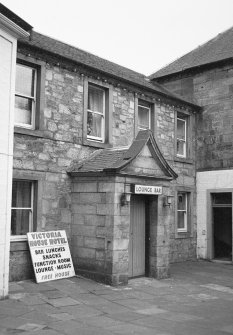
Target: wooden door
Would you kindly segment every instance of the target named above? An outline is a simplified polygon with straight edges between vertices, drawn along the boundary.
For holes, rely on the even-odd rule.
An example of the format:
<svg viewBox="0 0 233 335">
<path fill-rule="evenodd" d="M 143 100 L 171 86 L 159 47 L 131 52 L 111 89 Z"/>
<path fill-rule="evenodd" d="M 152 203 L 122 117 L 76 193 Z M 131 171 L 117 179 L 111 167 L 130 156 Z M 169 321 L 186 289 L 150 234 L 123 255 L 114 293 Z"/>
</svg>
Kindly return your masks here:
<svg viewBox="0 0 233 335">
<path fill-rule="evenodd" d="M 132 195 L 130 205 L 130 229 L 129 252 L 129 277 L 134 277 L 138 276 L 145 275 L 145 203 L 144 198 L 140 196 L 136 196 Z"/>
</svg>

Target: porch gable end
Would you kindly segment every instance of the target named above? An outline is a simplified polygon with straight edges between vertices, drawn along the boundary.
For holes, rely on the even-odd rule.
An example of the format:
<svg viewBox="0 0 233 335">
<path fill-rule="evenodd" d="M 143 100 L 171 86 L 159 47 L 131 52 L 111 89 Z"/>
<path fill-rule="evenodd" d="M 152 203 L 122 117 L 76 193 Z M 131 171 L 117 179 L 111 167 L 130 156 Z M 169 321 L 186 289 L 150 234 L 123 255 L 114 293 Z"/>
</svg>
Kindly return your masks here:
<svg viewBox="0 0 233 335">
<path fill-rule="evenodd" d="M 68 172 L 71 176 L 84 175 L 96 173 L 106 174 L 119 174 L 152 177 L 169 180 L 176 179 L 178 176 L 174 170 L 170 166 L 163 156 L 157 144 L 152 132 L 148 130 L 139 131 L 139 132 L 129 148 L 119 148 L 99 150 L 95 152 L 86 160 L 82 162 L 75 162 L 72 167 Z"/>
</svg>

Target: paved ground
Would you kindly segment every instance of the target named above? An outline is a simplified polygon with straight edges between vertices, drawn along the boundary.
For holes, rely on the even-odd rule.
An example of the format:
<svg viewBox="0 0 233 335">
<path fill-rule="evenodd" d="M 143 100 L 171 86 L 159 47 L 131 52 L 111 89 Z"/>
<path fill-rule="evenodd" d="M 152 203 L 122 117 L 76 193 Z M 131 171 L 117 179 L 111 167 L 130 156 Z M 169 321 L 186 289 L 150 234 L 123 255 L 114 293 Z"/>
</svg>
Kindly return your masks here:
<svg viewBox="0 0 233 335">
<path fill-rule="evenodd" d="M 221 264 L 200 261 L 181 263 L 172 266 L 170 279 L 160 281 L 146 278 L 132 279 L 128 286 L 115 288 L 96 283 L 79 277 L 40 284 L 29 281 L 14 283 L 10 284 L 10 299 L 0 302 L 0 334 L 45 335 L 63 334 L 68 335 L 108 335 L 112 334 L 175 335 L 210 335 L 233 334 L 233 265 Z"/>
</svg>

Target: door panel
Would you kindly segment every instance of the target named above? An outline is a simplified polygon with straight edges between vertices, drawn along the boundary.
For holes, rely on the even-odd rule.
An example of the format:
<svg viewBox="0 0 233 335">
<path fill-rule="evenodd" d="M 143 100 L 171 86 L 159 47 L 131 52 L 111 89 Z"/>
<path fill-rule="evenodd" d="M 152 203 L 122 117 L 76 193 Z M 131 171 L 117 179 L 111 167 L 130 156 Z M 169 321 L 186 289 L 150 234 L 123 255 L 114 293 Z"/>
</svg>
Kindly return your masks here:
<svg viewBox="0 0 233 335">
<path fill-rule="evenodd" d="M 145 275 L 145 202 L 143 197 L 137 196 L 131 196 L 130 211 L 130 230 L 129 253 L 129 277 L 133 277 L 143 275 Z"/>
</svg>

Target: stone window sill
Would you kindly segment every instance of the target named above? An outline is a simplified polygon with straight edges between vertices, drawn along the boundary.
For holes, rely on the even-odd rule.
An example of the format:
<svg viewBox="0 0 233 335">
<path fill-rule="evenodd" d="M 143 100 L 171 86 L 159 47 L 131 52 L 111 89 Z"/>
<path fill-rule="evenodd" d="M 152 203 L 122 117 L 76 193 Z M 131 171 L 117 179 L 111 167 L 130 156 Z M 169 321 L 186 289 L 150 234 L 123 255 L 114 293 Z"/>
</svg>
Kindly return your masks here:
<svg viewBox="0 0 233 335">
<path fill-rule="evenodd" d="M 29 129 L 15 126 L 14 129 L 14 133 L 19 134 L 29 135 L 30 136 L 43 138 L 44 136 L 44 135 L 43 131 L 39 130 Z"/>
<path fill-rule="evenodd" d="M 11 241 L 10 246 L 10 251 L 12 252 L 23 251 L 27 251 L 29 250 L 28 241 Z"/>
<path fill-rule="evenodd" d="M 191 238 L 192 236 L 193 235 L 189 232 L 176 232 L 175 239 L 180 239 Z"/>
<path fill-rule="evenodd" d="M 104 143 L 96 141 L 93 141 L 88 139 L 84 139 L 83 141 L 83 145 L 85 145 L 98 148 L 110 148 L 113 146 L 109 143 Z"/>
</svg>

